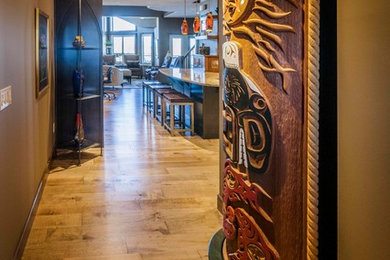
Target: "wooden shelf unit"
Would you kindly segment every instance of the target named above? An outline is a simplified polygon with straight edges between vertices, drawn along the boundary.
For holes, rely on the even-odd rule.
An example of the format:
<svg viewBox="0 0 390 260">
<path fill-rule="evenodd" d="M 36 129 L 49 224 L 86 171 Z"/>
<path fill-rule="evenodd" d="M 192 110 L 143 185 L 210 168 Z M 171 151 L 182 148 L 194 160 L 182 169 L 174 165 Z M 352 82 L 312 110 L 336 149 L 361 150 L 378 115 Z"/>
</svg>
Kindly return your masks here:
<svg viewBox="0 0 390 260">
<path fill-rule="evenodd" d="M 84 149 L 95 147 L 100 147 L 102 155 L 103 143 L 103 90 L 102 59 L 102 37 L 101 28 L 102 6 L 102 0 L 55 0 L 55 19 L 57 22 L 55 26 L 56 52 L 56 150 L 70 150 L 78 154 L 78 166 L 81 162 L 81 154 Z M 84 77 L 83 91 L 80 93 L 74 93 L 73 84 L 73 74 L 76 69 L 83 72 Z M 75 136 L 81 133 L 76 130 L 76 119 L 77 115 L 81 115 L 83 124 L 84 136 L 83 141 L 79 143 L 75 140 Z M 74 38 L 81 35 L 86 44 L 86 47 L 78 46 L 73 46 Z"/>
</svg>

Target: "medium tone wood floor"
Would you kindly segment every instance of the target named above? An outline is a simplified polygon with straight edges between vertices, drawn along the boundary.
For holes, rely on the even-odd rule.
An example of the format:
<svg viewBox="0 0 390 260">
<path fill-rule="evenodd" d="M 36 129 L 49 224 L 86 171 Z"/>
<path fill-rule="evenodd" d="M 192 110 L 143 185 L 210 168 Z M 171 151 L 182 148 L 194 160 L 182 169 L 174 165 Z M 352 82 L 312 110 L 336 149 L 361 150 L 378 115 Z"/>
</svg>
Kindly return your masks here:
<svg viewBox="0 0 390 260">
<path fill-rule="evenodd" d="M 198 137 L 172 137 L 143 111 L 141 103 L 142 91 L 138 89 L 125 89 L 117 100 L 105 104 L 105 143 L 104 156 L 100 158 L 98 150 L 90 150 L 83 154 L 84 159 L 81 167 L 74 166 L 75 161 L 72 156 L 62 156 L 54 161 L 43 194 L 24 253 L 23 259 L 95 259 L 130 260 L 149 259 L 174 260 L 208 259 L 207 254 L 208 240 L 222 225 L 221 217 L 216 208 L 216 198 L 218 191 L 218 140 L 203 140 Z"/>
</svg>

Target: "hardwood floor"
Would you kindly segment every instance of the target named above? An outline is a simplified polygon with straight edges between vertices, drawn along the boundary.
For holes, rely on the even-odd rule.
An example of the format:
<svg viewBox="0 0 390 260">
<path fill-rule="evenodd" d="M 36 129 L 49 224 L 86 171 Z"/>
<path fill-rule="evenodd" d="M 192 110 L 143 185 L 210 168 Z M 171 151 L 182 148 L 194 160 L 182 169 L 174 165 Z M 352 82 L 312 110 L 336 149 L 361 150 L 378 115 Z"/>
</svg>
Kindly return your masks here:
<svg viewBox="0 0 390 260">
<path fill-rule="evenodd" d="M 157 123 L 144 112 L 141 103 L 142 91 L 138 89 L 125 89 L 117 100 L 105 104 L 105 148 L 103 157 L 98 156 L 100 151 L 92 149 L 83 154 L 83 162 L 81 167 L 75 166 L 76 160 L 71 156 L 62 156 L 54 160 L 22 259 L 92 259 L 133 260 L 144 259 L 175 260 L 208 259 L 207 254 L 208 240 L 222 225 L 221 217 L 216 208 L 216 198 L 218 191 L 218 140 L 204 140 L 198 137 L 172 137 Z"/>
</svg>

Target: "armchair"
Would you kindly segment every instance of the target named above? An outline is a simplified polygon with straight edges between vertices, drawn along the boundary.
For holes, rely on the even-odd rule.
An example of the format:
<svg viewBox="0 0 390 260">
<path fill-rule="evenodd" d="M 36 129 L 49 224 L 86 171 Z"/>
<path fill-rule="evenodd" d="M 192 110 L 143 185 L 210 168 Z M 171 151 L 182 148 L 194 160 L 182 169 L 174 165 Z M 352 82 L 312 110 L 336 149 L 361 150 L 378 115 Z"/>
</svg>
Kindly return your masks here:
<svg viewBox="0 0 390 260">
<path fill-rule="evenodd" d="M 128 55 L 124 55 L 124 61 L 127 66 L 131 71 L 132 76 L 137 76 L 141 79 L 143 75 L 141 66 L 140 65 L 139 55 L 133 54 L 126 54 Z"/>
<path fill-rule="evenodd" d="M 151 80 L 155 80 L 159 72 L 159 68 L 169 68 L 172 60 L 172 56 L 171 58 L 169 51 L 166 55 L 162 64 L 160 67 L 154 66 L 152 66 L 146 69 L 145 71 L 146 79 Z"/>
<path fill-rule="evenodd" d="M 125 84 L 123 73 L 121 70 L 113 66 L 104 65 L 103 68 L 104 82 L 104 86 L 113 86 L 111 87 L 117 86 L 121 86 L 123 87 L 124 82 Z"/>
</svg>

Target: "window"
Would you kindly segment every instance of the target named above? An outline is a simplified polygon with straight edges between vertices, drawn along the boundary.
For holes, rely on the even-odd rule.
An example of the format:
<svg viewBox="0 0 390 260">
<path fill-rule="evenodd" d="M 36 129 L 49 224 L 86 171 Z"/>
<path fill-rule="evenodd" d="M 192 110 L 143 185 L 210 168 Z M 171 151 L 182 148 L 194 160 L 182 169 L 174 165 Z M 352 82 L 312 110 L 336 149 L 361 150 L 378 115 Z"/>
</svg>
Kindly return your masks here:
<svg viewBox="0 0 390 260">
<path fill-rule="evenodd" d="M 193 55 L 197 54 L 196 53 L 196 41 L 194 37 L 191 37 L 189 40 L 189 44 L 190 50 L 193 46 L 195 48 L 193 49 L 192 50 L 190 54 L 189 61 L 190 59 L 190 67 L 193 67 Z"/>
<path fill-rule="evenodd" d="M 115 36 L 113 37 L 113 41 L 114 53 L 117 54 L 122 54 L 123 52 L 123 48 L 122 41 L 123 37 L 119 36 Z"/>
<path fill-rule="evenodd" d="M 127 36 L 123 37 L 123 41 L 124 49 L 123 53 L 128 54 L 135 54 L 136 52 L 136 45 L 135 41 L 136 39 L 135 35 L 131 35 L 133 36 Z"/>
<path fill-rule="evenodd" d="M 128 36 L 115 36 L 113 37 L 113 41 L 114 53 L 117 54 L 135 54 L 136 52 L 136 37 L 135 35 L 132 35 Z"/>
<path fill-rule="evenodd" d="M 134 31 L 136 30 L 136 26 L 134 24 L 127 21 L 121 18 L 117 17 L 113 17 L 113 31 Z"/>
<path fill-rule="evenodd" d="M 182 40 L 183 39 L 179 38 L 174 37 L 173 39 L 172 37 L 172 56 L 181 56 L 182 54 Z"/>
<path fill-rule="evenodd" d="M 107 30 L 107 17 L 102 17 L 102 28 L 103 32 L 106 32 Z"/>
<path fill-rule="evenodd" d="M 151 34 L 143 34 L 142 37 L 142 63 L 147 64 L 151 64 L 152 62 L 153 37 L 153 35 Z"/>
</svg>

